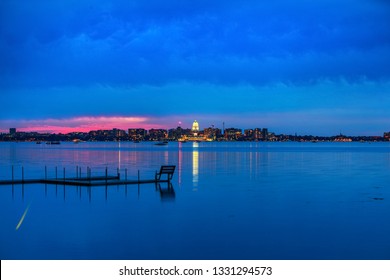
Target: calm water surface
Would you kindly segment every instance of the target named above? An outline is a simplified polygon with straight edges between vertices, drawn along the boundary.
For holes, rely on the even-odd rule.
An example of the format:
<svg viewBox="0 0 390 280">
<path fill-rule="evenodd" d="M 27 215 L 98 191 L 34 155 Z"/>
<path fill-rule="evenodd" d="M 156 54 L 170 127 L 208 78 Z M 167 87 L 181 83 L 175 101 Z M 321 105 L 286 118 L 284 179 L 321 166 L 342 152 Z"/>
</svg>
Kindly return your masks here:
<svg viewBox="0 0 390 280">
<path fill-rule="evenodd" d="M 60 178 L 65 168 L 66 177 L 75 176 L 77 165 L 85 177 L 86 168 L 90 166 L 93 175 L 104 175 L 106 167 L 113 176 L 118 167 L 123 178 L 126 169 L 129 179 L 136 179 L 139 169 L 141 179 L 151 179 L 162 164 L 172 164 L 177 166 L 171 190 L 164 184 L 156 188 L 155 184 L 100 187 L 82 187 L 46 185 L 0 186 L 0 259 L 390 259 L 390 143 L 212 143 L 171 143 L 167 146 L 156 146 L 151 143 L 90 143 L 51 145 L 28 143 L 0 143 L 0 180 L 11 179 L 13 165 L 15 179 L 22 178 L 22 165 L 25 178 L 44 178 L 46 165 L 49 177 L 55 177 L 55 167 Z"/>
</svg>

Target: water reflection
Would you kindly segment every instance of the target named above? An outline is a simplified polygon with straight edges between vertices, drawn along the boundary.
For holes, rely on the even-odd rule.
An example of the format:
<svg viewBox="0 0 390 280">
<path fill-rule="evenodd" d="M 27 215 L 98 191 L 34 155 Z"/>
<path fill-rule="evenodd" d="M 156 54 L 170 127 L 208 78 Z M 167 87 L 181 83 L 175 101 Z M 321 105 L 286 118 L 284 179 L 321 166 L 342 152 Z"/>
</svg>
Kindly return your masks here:
<svg viewBox="0 0 390 280">
<path fill-rule="evenodd" d="M 199 144 L 195 142 L 193 143 L 192 162 L 192 172 L 193 182 L 193 186 L 196 187 L 198 186 L 199 174 L 199 154 L 198 150 Z"/>
<path fill-rule="evenodd" d="M 121 143 L 119 140 L 118 145 L 118 172 L 120 172 L 121 168 Z"/>
<path fill-rule="evenodd" d="M 164 201 L 171 201 L 175 200 L 176 195 L 172 183 L 167 183 L 165 188 L 164 185 L 165 185 L 164 183 L 162 187 L 160 183 L 158 183 L 157 186 L 156 186 L 160 193 L 161 200 Z"/>
<path fill-rule="evenodd" d="M 182 151 L 182 144 L 183 143 L 179 142 L 178 147 L 179 147 L 178 152 L 178 180 L 179 186 L 180 186 L 182 182 L 181 180 L 182 170 L 182 166 L 183 162 L 182 164 L 183 159 L 181 158 L 183 158 Z"/>
<path fill-rule="evenodd" d="M 100 200 L 103 194 L 105 200 L 108 201 L 111 196 L 114 196 L 112 190 L 116 189 L 116 193 L 122 193 L 123 197 L 128 197 L 128 189 L 138 189 L 137 193 L 139 198 L 142 192 L 141 188 L 150 188 L 151 184 L 138 184 L 124 185 L 96 186 L 92 187 L 88 186 L 67 186 L 58 184 L 49 186 L 54 188 L 54 192 L 48 191 L 47 185 L 42 185 L 45 199 L 50 199 L 54 196 L 56 198 L 63 198 L 64 201 L 71 200 L 76 197 L 80 199 L 87 198 L 90 203 L 95 198 Z M 162 201 L 171 200 L 171 201 L 175 199 L 176 195 L 173 185 L 170 181 L 165 183 L 155 183 L 155 191 L 159 193 Z M 15 185 L 9 186 L 11 189 L 12 200 L 15 200 L 20 194 L 20 197 L 24 202 L 26 189 L 27 187 L 27 193 L 29 187 L 34 188 L 29 190 L 35 192 L 36 185 L 30 185 L 26 187 L 23 183 L 22 185 Z M 115 199 L 119 196 L 115 195 Z M 54 194 L 51 197 L 50 193 Z M 7 188 L 5 185 L 3 188 Z"/>
</svg>

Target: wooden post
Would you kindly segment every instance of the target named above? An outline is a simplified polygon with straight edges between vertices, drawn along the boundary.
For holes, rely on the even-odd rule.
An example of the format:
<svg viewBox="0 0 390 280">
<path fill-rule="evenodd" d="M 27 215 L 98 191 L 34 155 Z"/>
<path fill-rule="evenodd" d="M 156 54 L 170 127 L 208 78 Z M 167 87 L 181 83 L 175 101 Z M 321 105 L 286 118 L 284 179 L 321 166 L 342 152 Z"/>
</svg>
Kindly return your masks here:
<svg viewBox="0 0 390 280">
<path fill-rule="evenodd" d="M 14 165 L 12 165 L 12 182 L 14 182 Z"/>
<path fill-rule="evenodd" d="M 57 181 L 58 177 L 57 174 L 58 176 L 58 174 L 57 170 L 58 172 L 57 167 L 56 165 L 55 171 L 55 175 L 56 177 L 55 177 Z"/>
<path fill-rule="evenodd" d="M 138 169 L 138 185 L 140 182 L 140 171 Z"/>
<path fill-rule="evenodd" d="M 63 179 L 65 182 L 65 166 L 63 169 Z"/>
<path fill-rule="evenodd" d="M 24 184 L 24 168 L 22 165 L 22 181 Z"/>
<path fill-rule="evenodd" d="M 78 178 L 78 166 L 76 166 L 76 178 Z"/>
<path fill-rule="evenodd" d="M 125 179 L 127 182 L 127 167 L 125 170 Z"/>
<path fill-rule="evenodd" d="M 47 180 L 47 166 L 45 166 L 45 180 Z"/>
<path fill-rule="evenodd" d="M 107 166 L 105 170 L 106 183 L 107 185 L 107 179 L 108 173 Z"/>
</svg>

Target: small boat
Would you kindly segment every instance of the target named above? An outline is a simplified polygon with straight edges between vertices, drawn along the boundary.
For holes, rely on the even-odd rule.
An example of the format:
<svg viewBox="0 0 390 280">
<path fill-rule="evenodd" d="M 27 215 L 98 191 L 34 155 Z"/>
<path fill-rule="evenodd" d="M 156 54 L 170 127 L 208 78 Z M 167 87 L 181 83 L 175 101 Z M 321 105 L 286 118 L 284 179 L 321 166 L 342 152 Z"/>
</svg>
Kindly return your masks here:
<svg viewBox="0 0 390 280">
<path fill-rule="evenodd" d="M 41 141 L 37 141 L 36 144 L 41 144 Z"/>
<path fill-rule="evenodd" d="M 140 140 L 134 140 L 133 143 L 140 143 Z"/>
<path fill-rule="evenodd" d="M 162 146 L 164 146 L 168 144 L 168 141 L 161 141 L 163 142 L 159 142 L 155 143 L 155 145 Z"/>
<path fill-rule="evenodd" d="M 58 141 L 49 141 L 47 142 L 46 143 L 46 144 L 51 145 L 58 145 L 61 143 Z"/>
</svg>

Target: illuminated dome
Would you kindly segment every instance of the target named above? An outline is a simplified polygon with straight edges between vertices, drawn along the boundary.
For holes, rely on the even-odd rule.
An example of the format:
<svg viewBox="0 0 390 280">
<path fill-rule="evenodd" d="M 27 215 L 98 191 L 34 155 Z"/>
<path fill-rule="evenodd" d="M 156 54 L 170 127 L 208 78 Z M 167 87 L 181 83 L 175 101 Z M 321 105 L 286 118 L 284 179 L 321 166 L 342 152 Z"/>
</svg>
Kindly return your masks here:
<svg viewBox="0 0 390 280">
<path fill-rule="evenodd" d="M 197 132 L 199 131 L 199 125 L 197 121 L 195 120 L 193 123 L 192 127 L 192 131 Z"/>
</svg>

